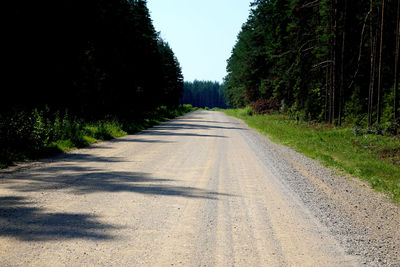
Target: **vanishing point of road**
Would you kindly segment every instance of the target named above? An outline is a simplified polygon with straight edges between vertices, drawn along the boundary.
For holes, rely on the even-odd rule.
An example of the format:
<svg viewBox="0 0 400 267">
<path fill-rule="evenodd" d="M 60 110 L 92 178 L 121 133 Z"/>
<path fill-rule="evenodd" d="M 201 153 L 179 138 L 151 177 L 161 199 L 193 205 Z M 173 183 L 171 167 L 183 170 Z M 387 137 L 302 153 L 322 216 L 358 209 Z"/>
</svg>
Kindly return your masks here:
<svg viewBox="0 0 400 267">
<path fill-rule="evenodd" d="M 365 183 L 338 175 L 288 148 L 273 143 L 238 120 L 219 112 L 196 111 L 137 134 L 97 144 L 49 159 L 20 165 L 0 172 L 0 266 L 246 266 L 400 266 L 400 209 L 384 196 L 374 192 Z"/>
</svg>

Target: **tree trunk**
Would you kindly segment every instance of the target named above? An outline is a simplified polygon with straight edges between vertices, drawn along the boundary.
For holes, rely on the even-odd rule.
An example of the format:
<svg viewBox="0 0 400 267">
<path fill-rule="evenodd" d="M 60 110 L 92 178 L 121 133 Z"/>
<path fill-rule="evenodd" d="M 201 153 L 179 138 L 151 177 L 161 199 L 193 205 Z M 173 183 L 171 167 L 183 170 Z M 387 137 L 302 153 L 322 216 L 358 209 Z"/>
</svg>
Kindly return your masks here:
<svg viewBox="0 0 400 267">
<path fill-rule="evenodd" d="M 371 127 L 372 125 L 372 121 L 373 101 L 374 93 L 375 71 L 375 60 L 376 40 L 374 35 L 373 22 L 373 0 L 370 0 L 370 14 L 371 12 L 370 19 L 370 46 L 371 50 L 370 57 L 370 80 L 369 84 L 368 105 L 368 126 Z"/>
<path fill-rule="evenodd" d="M 332 23 L 333 39 L 331 45 L 331 57 L 332 61 L 331 66 L 331 74 L 330 81 L 331 79 L 330 106 L 330 114 L 329 123 L 333 123 L 335 119 L 336 115 L 336 111 L 335 107 L 336 103 L 336 52 L 337 30 L 337 0 L 332 0 L 332 3 L 331 1 L 333 15 L 332 16 Z"/>
<path fill-rule="evenodd" d="M 397 0 L 397 18 L 396 22 L 397 26 L 396 35 L 396 44 L 395 57 L 394 76 L 394 113 L 393 111 L 394 120 L 396 121 L 398 117 L 398 67 L 399 51 L 400 43 L 399 44 L 400 37 L 400 0 Z"/>
<path fill-rule="evenodd" d="M 371 31 L 371 59 L 370 80 L 369 92 L 368 113 L 368 123 L 369 127 L 371 127 L 373 123 L 373 114 L 374 98 L 375 84 L 376 64 L 376 60 L 377 40 L 377 35 L 373 36 L 373 31 Z"/>
<path fill-rule="evenodd" d="M 329 64 L 326 68 L 326 77 L 325 94 L 325 105 L 324 120 L 326 124 L 328 121 L 328 114 L 329 114 L 328 110 L 329 106 L 328 107 L 329 100 L 328 102 L 329 92 L 329 83 L 330 85 L 329 77 L 330 73 Z"/>
<path fill-rule="evenodd" d="M 330 38 L 329 39 L 329 60 L 330 62 L 328 66 L 329 72 L 329 82 L 328 103 L 328 120 L 331 125 L 332 122 L 332 104 L 333 86 L 332 82 L 333 82 L 332 76 L 333 72 L 333 39 L 331 33 L 332 35 L 333 29 L 333 0 L 330 1 L 329 23 Z"/>
<path fill-rule="evenodd" d="M 344 0 L 344 5 L 343 26 L 342 37 L 341 58 L 341 63 L 340 78 L 340 82 L 339 103 L 339 117 L 338 124 L 341 125 L 342 123 L 343 110 L 344 100 L 344 55 L 345 49 L 346 29 L 346 25 L 347 5 L 347 0 Z"/>
<path fill-rule="evenodd" d="M 377 104 L 377 121 L 378 125 L 381 121 L 382 107 L 382 62 L 383 39 L 384 17 L 385 4 L 385 0 L 382 0 L 381 20 L 380 33 L 380 43 L 379 56 L 378 75 L 378 90 L 377 94 L 378 99 Z"/>
</svg>

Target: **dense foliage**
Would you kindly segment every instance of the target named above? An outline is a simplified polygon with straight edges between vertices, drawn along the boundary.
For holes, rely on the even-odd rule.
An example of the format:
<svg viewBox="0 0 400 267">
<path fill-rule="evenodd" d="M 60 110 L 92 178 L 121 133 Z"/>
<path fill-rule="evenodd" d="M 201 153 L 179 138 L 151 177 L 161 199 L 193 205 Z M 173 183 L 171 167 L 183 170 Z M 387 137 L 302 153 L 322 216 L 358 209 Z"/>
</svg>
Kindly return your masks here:
<svg viewBox="0 0 400 267">
<path fill-rule="evenodd" d="M 252 5 L 251 15 L 243 26 L 229 60 L 227 68 L 228 74 L 225 79 L 228 104 L 239 108 L 261 99 L 278 101 L 281 105 L 281 109 L 304 119 L 313 119 L 340 124 L 345 120 L 350 123 L 357 123 L 366 125 L 397 120 L 398 106 L 397 88 L 398 66 L 399 33 L 398 20 L 399 1 L 392 0 L 351 1 L 347 0 L 255 0 Z"/>
<path fill-rule="evenodd" d="M 280 109 L 280 103 L 276 100 L 277 99 L 273 100 L 260 99 L 256 101 L 251 103 L 250 106 L 252 110 L 255 114 L 267 114 L 271 113 Z"/>
<path fill-rule="evenodd" d="M 118 136 L 118 133 L 109 134 L 108 128 L 130 130 L 128 125 L 137 125 L 161 106 L 168 110 L 176 110 L 183 90 L 183 78 L 178 61 L 169 45 L 159 37 L 153 26 L 145 0 L 87 0 L 23 1 L 9 1 L 2 6 L 2 14 L 7 16 L 7 26 L 2 36 L 4 47 L 2 57 L 3 70 L 2 95 L 0 99 L 0 163 L 33 156 L 60 140 L 67 140 L 77 146 L 87 142 L 81 136 L 100 137 L 104 131 L 107 136 Z M 90 133 L 93 125 L 96 125 L 96 133 Z"/>
<path fill-rule="evenodd" d="M 43 109 L 47 105 L 52 111 L 68 109 L 70 113 L 86 119 L 97 119 L 109 115 L 127 118 L 139 116 L 138 111 L 149 110 L 161 105 L 173 106 L 177 105 L 184 84 L 179 64 L 168 44 L 159 38 L 153 26 L 145 0 L 92 0 L 26 1 L 10 1 L 3 11 L 11 15 L 8 30 L 3 38 L 6 45 L 4 66 L 6 73 L 8 98 L 1 97 L 1 113 L 19 110 Z"/>
<path fill-rule="evenodd" d="M 6 167 L 14 162 L 28 159 L 51 155 L 51 154 L 85 146 L 100 140 L 106 140 L 122 136 L 128 133 L 135 133 L 166 120 L 182 115 L 193 110 L 190 105 L 183 105 L 173 108 L 169 108 L 165 106 L 161 106 L 151 111 L 143 112 L 142 117 L 132 121 L 121 121 L 116 118 L 108 117 L 104 119 L 95 121 L 88 121 L 74 117 L 65 112 L 63 115 L 57 112 L 49 117 L 49 110 L 40 111 L 35 108 L 31 113 L 23 111 L 5 119 L 0 116 L 0 168 Z"/>
<path fill-rule="evenodd" d="M 180 103 L 186 104 L 190 104 L 195 107 L 204 108 L 206 107 L 211 108 L 227 108 L 226 103 L 225 94 L 221 84 L 217 82 L 207 81 L 199 81 L 195 80 L 194 82 L 184 82 L 184 91 L 183 96 Z"/>
</svg>

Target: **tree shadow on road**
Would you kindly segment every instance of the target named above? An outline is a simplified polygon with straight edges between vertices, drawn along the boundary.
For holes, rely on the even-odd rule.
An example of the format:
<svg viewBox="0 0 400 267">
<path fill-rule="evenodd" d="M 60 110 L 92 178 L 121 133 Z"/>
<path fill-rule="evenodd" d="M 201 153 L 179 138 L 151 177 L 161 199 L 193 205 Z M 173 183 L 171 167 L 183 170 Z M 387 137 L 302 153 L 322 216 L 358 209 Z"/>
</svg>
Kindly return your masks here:
<svg viewBox="0 0 400 267">
<path fill-rule="evenodd" d="M 196 129 L 205 130 L 215 129 L 230 130 L 246 130 L 246 129 L 238 127 L 218 126 L 207 124 L 184 123 L 183 123 L 182 124 L 179 120 L 176 124 L 171 122 L 163 125 L 156 126 L 149 130 L 154 130 L 158 129 L 165 130 L 174 130 L 187 129 L 198 130 Z"/>
<path fill-rule="evenodd" d="M 150 195 L 172 196 L 203 199 L 212 199 L 216 200 L 220 196 L 229 196 L 231 195 L 196 188 L 176 185 L 178 181 L 162 178 L 156 178 L 147 173 L 109 171 L 92 168 L 58 164 L 54 166 L 49 166 L 41 168 L 36 168 L 32 173 L 19 173 L 6 177 L 0 178 L 5 186 L 10 189 L 20 192 L 39 192 L 53 190 L 65 190 L 69 193 L 78 194 L 85 194 L 101 192 L 127 192 Z"/>
<path fill-rule="evenodd" d="M 108 149 L 107 144 L 100 147 L 93 147 L 56 157 L 45 164 L 15 171 L 0 172 L 0 179 L 1 187 L 16 193 L 13 195 L 0 197 L 0 236 L 14 237 L 23 241 L 40 241 L 64 239 L 114 239 L 107 232 L 118 227 L 101 223 L 98 217 L 89 214 L 50 212 L 39 207 L 37 203 L 27 197 L 36 193 L 50 192 L 64 194 L 82 195 L 96 193 L 127 193 L 165 197 L 179 197 L 200 200 L 218 200 L 224 197 L 234 197 L 234 195 L 226 194 L 200 188 L 185 186 L 178 180 L 169 179 L 165 177 L 155 177 L 150 173 L 114 171 L 102 166 L 122 163 L 126 159 L 122 157 L 102 157 L 90 152 L 97 149 Z M 144 132 L 145 135 L 171 135 L 201 137 L 209 137 L 226 138 L 226 136 L 176 132 L 177 129 L 231 129 L 229 127 L 174 123 L 169 125 L 157 127 Z M 158 140 L 140 140 L 136 137 L 121 139 L 111 142 L 141 142 L 145 143 L 162 142 Z M 26 197 L 19 197 L 23 192 Z M 44 201 L 41 205 L 47 205 Z"/>
<path fill-rule="evenodd" d="M 133 135 L 129 137 L 127 137 L 111 140 L 108 142 L 115 143 L 124 143 L 122 142 L 129 143 L 150 143 L 148 144 L 155 143 L 174 143 L 174 142 L 162 140 L 153 140 L 134 138 L 141 135 L 142 134 L 136 134 L 138 135 Z"/>
<path fill-rule="evenodd" d="M 42 241 L 68 239 L 81 239 L 106 240 L 114 238 L 106 232 L 117 227 L 101 223 L 98 221 L 96 216 L 77 213 L 46 213 L 43 209 L 31 206 L 33 203 L 22 197 L 11 196 L 13 197 L 0 197 L 0 236 L 14 237 L 22 241 Z"/>
<path fill-rule="evenodd" d="M 60 194 L 67 194 L 82 195 L 101 192 L 114 193 L 124 192 L 147 195 L 155 195 L 169 197 L 180 197 L 204 200 L 217 200 L 223 196 L 232 196 L 232 195 L 220 193 L 192 187 L 178 186 L 175 180 L 154 178 L 145 173 L 125 172 L 107 172 L 89 168 L 65 166 L 48 167 L 37 168 L 30 174 L 23 172 L 11 177 L 0 177 L 2 185 L 20 194 L 51 192 L 60 192 Z M 97 216 L 81 213 L 52 213 L 38 207 L 36 203 L 28 200 L 26 197 L 14 196 L 0 197 L 0 236 L 14 237 L 22 241 L 41 241 L 75 239 L 109 240 L 115 238 L 106 232 L 119 227 L 100 223 Z"/>
<path fill-rule="evenodd" d="M 183 118 L 177 118 L 170 121 L 173 122 L 183 122 L 183 123 L 187 122 L 192 124 L 193 123 L 204 123 L 221 124 L 226 124 L 233 125 L 238 124 L 240 123 L 225 121 L 213 121 L 201 119 L 189 119 L 185 117 Z"/>
<path fill-rule="evenodd" d="M 172 130 L 185 129 L 182 127 L 177 127 L 173 129 L 171 128 L 159 126 L 157 127 L 153 127 L 152 129 L 143 131 L 142 133 L 143 135 L 158 136 L 183 136 L 198 137 L 202 137 L 221 138 L 227 138 L 226 136 L 218 135 L 212 135 L 193 133 L 182 133 L 174 131 L 164 131 L 167 130 Z"/>
</svg>

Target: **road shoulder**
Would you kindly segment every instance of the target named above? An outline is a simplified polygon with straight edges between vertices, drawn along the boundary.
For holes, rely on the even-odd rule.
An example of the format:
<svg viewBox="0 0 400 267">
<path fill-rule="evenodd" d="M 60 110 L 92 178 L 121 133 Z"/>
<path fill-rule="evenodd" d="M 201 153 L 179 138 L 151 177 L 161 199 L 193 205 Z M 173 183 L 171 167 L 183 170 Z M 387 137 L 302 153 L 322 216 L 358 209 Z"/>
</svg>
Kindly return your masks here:
<svg viewBox="0 0 400 267">
<path fill-rule="evenodd" d="M 337 174 L 334 170 L 324 167 L 320 163 L 301 154 L 285 146 L 272 142 L 265 136 L 250 128 L 241 120 L 233 117 L 229 117 L 234 123 L 240 123 L 240 127 L 245 127 L 250 130 L 242 133 L 248 135 L 245 138 L 262 162 L 274 162 L 273 169 L 283 170 L 290 165 L 290 175 L 279 175 L 282 180 L 302 201 L 319 221 L 326 226 L 335 237 L 346 248 L 346 252 L 353 255 L 360 255 L 368 265 L 400 265 L 400 207 L 396 206 L 386 195 L 375 191 L 359 179 Z M 282 173 L 281 170 L 275 173 Z"/>
</svg>

